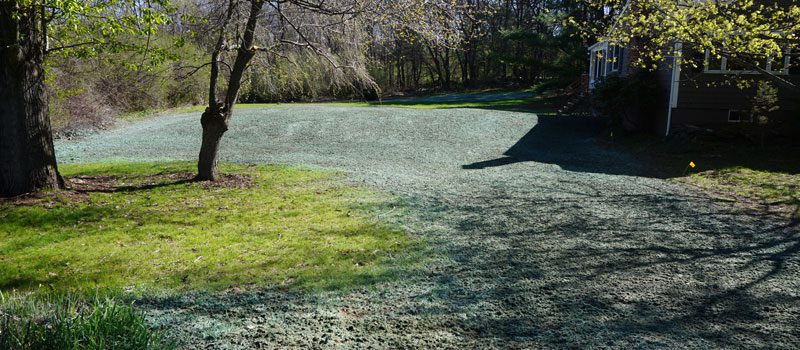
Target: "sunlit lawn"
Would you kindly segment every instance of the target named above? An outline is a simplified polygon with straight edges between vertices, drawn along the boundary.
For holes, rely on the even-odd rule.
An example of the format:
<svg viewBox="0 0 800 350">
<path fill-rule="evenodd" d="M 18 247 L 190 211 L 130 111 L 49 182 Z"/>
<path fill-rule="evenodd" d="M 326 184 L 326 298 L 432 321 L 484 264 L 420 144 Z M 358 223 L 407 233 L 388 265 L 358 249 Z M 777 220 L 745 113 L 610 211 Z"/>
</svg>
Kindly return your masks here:
<svg viewBox="0 0 800 350">
<path fill-rule="evenodd" d="M 172 290 L 201 289 L 217 290 L 235 286 L 270 285 L 311 288 L 344 288 L 387 277 L 417 244 L 399 229 L 374 220 L 370 210 L 399 205 L 389 197 L 360 188 L 342 185 L 334 173 L 279 166 L 223 166 L 223 172 L 252 177 L 252 185 L 241 179 L 232 186 L 214 186 L 184 180 L 191 176 L 192 165 L 186 163 L 152 164 L 104 163 L 62 166 L 62 173 L 78 188 L 87 183 L 102 182 L 113 186 L 91 188 L 84 193 L 71 191 L 30 200 L 24 204 L 0 203 L 0 290 L 33 289 L 41 285 L 63 290 L 154 288 Z"/>
<path fill-rule="evenodd" d="M 757 170 L 739 166 L 735 167 L 726 167 L 697 173 L 682 179 L 680 181 L 700 187 L 723 196 L 727 195 L 752 200 L 768 205 L 781 205 L 787 207 L 790 216 L 796 219 L 800 219 L 800 175 L 775 171 Z"/>
</svg>

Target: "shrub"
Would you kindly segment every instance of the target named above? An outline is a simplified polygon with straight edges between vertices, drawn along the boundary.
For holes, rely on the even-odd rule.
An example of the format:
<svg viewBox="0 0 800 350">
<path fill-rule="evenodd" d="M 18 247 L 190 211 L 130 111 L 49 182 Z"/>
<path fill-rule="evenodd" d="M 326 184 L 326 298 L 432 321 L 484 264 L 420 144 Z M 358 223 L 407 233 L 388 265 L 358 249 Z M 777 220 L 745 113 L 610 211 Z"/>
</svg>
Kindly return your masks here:
<svg viewBox="0 0 800 350">
<path fill-rule="evenodd" d="M 760 143 L 761 147 L 765 147 L 766 127 L 769 122 L 769 115 L 773 112 L 779 110 L 779 104 L 778 90 L 770 81 L 758 81 L 757 86 L 756 93 L 752 100 L 752 113 L 755 120 L 760 129 Z"/>
<path fill-rule="evenodd" d="M 153 48 L 166 52 L 163 58 L 157 55 L 153 57 L 122 53 L 106 52 L 92 59 L 86 59 L 53 55 L 47 58 L 47 82 L 52 124 L 57 134 L 66 131 L 91 127 L 102 127 L 117 114 L 203 103 L 208 92 L 208 68 L 199 69 L 207 59 L 205 52 L 198 46 L 191 43 L 175 45 L 176 37 L 161 32 L 152 42 Z"/>
<path fill-rule="evenodd" d="M 640 71 L 627 76 L 612 75 L 603 79 L 595 85 L 593 93 L 593 106 L 598 113 L 609 118 L 611 126 L 615 128 L 620 127 L 629 131 L 642 131 L 651 128 L 660 107 L 666 108 L 666 99 L 665 92 L 659 86 L 653 72 Z"/>
<path fill-rule="evenodd" d="M 8 350 L 61 349 L 67 350 L 74 349 L 171 349 L 175 347 L 173 343 L 165 339 L 161 333 L 148 327 L 141 312 L 137 311 L 131 304 L 122 303 L 107 297 L 95 296 L 87 300 L 80 296 L 68 294 L 24 294 L 4 295 L 0 292 L 0 349 Z"/>
</svg>

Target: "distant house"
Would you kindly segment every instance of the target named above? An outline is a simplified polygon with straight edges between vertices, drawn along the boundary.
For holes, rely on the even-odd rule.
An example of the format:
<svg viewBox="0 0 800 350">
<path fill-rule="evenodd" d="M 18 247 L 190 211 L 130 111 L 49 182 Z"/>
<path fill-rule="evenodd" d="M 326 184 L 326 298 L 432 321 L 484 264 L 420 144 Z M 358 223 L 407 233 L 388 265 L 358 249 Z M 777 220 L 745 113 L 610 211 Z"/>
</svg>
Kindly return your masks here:
<svg viewBox="0 0 800 350">
<path fill-rule="evenodd" d="M 663 111 L 651 116 L 639 116 L 649 130 L 662 135 L 669 135 L 671 131 L 686 125 L 714 128 L 725 125 L 753 122 L 751 111 L 752 107 L 752 99 L 756 92 L 755 83 L 751 88 L 740 89 L 735 82 L 736 78 L 764 79 L 760 74 L 739 68 L 727 62 L 726 58 L 717 59 L 707 52 L 684 48 L 681 44 L 675 44 L 674 53 L 663 62 L 655 72 L 657 84 L 665 93 L 658 110 Z M 590 93 L 602 79 L 611 75 L 627 76 L 641 69 L 632 64 L 636 59 L 636 46 L 624 47 L 611 45 L 607 42 L 599 42 L 589 47 L 589 75 L 588 88 Z M 800 125 L 800 107 L 795 99 L 779 89 L 779 110 L 770 115 L 770 121 Z M 800 84 L 800 62 L 790 60 L 798 60 L 798 56 L 785 55 L 781 62 L 770 62 L 763 68 L 796 84 Z M 697 68 L 693 68 L 691 64 L 685 64 L 689 59 L 697 62 Z"/>
</svg>

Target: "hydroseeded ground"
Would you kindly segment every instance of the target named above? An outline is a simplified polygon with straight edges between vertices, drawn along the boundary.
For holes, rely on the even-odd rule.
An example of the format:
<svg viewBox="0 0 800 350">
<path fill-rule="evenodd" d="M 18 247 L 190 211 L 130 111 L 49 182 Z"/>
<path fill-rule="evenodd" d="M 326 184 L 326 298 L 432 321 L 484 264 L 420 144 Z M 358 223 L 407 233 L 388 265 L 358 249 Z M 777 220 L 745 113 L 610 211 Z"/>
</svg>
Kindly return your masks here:
<svg viewBox="0 0 800 350">
<path fill-rule="evenodd" d="M 600 122 L 584 118 L 538 116 L 534 114 L 483 109 L 421 109 L 308 105 L 289 105 L 239 111 L 222 143 L 222 160 L 241 163 L 279 163 L 343 170 L 351 181 L 400 195 L 411 206 L 409 214 L 400 215 L 387 209 L 374 215 L 395 222 L 426 241 L 436 250 L 423 267 L 401 271 L 397 278 L 360 289 L 338 292 L 286 292 L 278 289 L 236 290 L 215 294 L 192 294 L 142 302 L 153 322 L 165 326 L 190 349 L 205 348 L 549 348 L 644 347 L 679 348 L 800 348 L 800 232 L 797 225 L 754 213 L 736 211 L 677 184 L 640 176 L 648 172 L 632 158 L 599 147 L 593 138 Z M 138 122 L 79 141 L 58 142 L 57 151 L 61 162 L 194 160 L 200 139 L 199 114 L 184 114 Z"/>
</svg>

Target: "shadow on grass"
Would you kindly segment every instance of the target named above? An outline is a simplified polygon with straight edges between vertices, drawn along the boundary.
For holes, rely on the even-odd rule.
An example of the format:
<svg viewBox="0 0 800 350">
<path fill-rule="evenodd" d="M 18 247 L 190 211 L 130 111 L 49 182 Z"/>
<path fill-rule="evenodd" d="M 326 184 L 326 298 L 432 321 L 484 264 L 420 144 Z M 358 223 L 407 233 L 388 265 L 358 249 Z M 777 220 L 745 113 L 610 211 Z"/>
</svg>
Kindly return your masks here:
<svg viewBox="0 0 800 350">
<path fill-rule="evenodd" d="M 107 175 L 96 175 L 88 176 L 84 175 L 72 177 L 67 182 L 68 189 L 76 192 L 85 194 L 96 193 L 105 193 L 109 194 L 118 193 L 125 193 L 156 190 L 163 188 L 198 182 L 193 174 L 188 172 L 159 172 L 161 173 L 150 175 L 127 176 Z"/>
<path fill-rule="evenodd" d="M 800 175 L 800 144 L 795 140 L 776 141 L 763 147 L 748 140 L 726 139 L 711 139 L 703 141 L 697 141 L 681 137 L 674 137 L 666 138 L 647 135 L 625 135 L 614 140 L 602 138 L 608 148 L 634 155 L 642 162 L 659 171 L 658 177 L 663 178 L 683 177 L 687 171 L 686 165 L 691 161 L 698 166 L 694 169 L 687 169 L 695 172 L 735 167 L 743 167 L 749 169 Z"/>
<path fill-rule="evenodd" d="M 733 167 L 742 167 L 750 169 L 791 174 L 800 174 L 800 146 L 775 146 L 762 149 L 754 146 L 717 143 L 707 147 L 701 145 L 689 146 L 680 144 L 679 140 L 662 140 L 649 136 L 629 137 L 613 142 L 606 136 L 607 122 L 604 118 L 537 114 L 538 120 L 523 137 L 496 158 L 479 160 L 462 166 L 463 169 L 476 170 L 509 165 L 522 162 L 536 162 L 557 165 L 563 169 L 571 171 L 607 174 L 637 176 L 666 179 L 684 176 L 688 173 Z M 695 170 L 688 167 L 690 160 L 698 165 Z M 536 113 L 535 109 L 524 112 Z"/>
<path fill-rule="evenodd" d="M 197 182 L 194 178 L 187 179 L 179 180 L 168 182 L 154 183 L 134 185 L 124 185 L 105 188 L 101 188 L 79 189 L 78 192 L 83 193 L 126 193 L 153 190 L 163 188 L 176 186 L 190 183 Z"/>
<path fill-rule="evenodd" d="M 427 311 L 439 317 L 480 312 L 474 317 L 456 321 L 461 332 L 475 338 L 501 343 L 582 348 L 611 347 L 673 347 L 678 344 L 688 347 L 756 348 L 761 347 L 791 348 L 798 345 L 796 316 L 800 314 L 800 299 L 793 290 L 800 275 L 800 225 L 779 220 L 766 220 L 762 214 L 733 212 L 723 207 L 699 207 L 695 198 L 664 192 L 640 195 L 620 195 L 576 183 L 574 193 L 562 194 L 560 199 L 538 198 L 534 194 L 552 193 L 532 182 L 530 192 L 487 193 L 462 204 L 454 202 L 445 208 L 454 218 L 463 217 L 453 225 L 469 239 L 449 241 L 446 249 L 458 266 L 470 266 L 436 276 L 440 287 L 423 297 L 441 301 L 445 306 Z"/>
<path fill-rule="evenodd" d="M 599 146 L 596 141 L 600 133 L 604 129 L 605 121 L 599 118 L 564 116 L 546 116 L 538 115 L 537 123 L 519 140 L 498 158 L 478 161 L 470 164 L 463 165 L 462 169 L 475 170 L 505 166 L 521 162 L 534 162 L 558 165 L 563 169 L 571 171 L 621 175 L 644 176 L 653 175 L 653 171 L 643 166 L 639 162 L 625 154 L 605 149 Z"/>
</svg>

